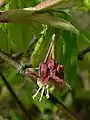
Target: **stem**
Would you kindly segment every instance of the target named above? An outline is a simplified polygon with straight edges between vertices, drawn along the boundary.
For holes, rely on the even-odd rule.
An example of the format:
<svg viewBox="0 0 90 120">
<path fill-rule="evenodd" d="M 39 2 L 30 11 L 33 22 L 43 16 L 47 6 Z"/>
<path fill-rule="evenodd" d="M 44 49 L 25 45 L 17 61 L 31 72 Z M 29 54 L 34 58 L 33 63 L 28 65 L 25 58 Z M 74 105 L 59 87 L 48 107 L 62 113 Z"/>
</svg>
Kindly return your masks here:
<svg viewBox="0 0 90 120">
<path fill-rule="evenodd" d="M 71 120 L 79 120 L 75 114 L 76 113 L 72 113 L 72 111 L 71 111 L 66 107 L 62 104 L 64 103 L 62 103 L 53 96 L 51 94 L 49 100 L 54 104 L 58 106 L 65 114 L 71 118 L 73 119 Z M 20 69 L 22 66 L 10 58 L 2 52 L 0 50 L 0 58 L 10 65 L 10 66 L 14 67 L 17 71 L 19 67 Z M 35 81 L 33 82 L 36 83 L 36 80 L 35 79 L 31 77 L 29 75 L 28 77 L 31 78 L 33 79 L 31 80 Z M 27 77 L 27 75 L 25 73 L 24 75 Z"/>
<path fill-rule="evenodd" d="M 25 115 L 29 120 L 32 120 L 31 117 L 26 109 L 22 103 L 17 96 L 8 82 L 3 74 L 0 72 L 0 75 L 2 79 L 10 93 L 16 101 L 16 102 L 19 106 Z"/>
<path fill-rule="evenodd" d="M 17 70 L 18 71 L 21 67 L 22 69 L 22 66 L 9 57 L 8 58 L 8 54 L 7 56 L 3 51 L 0 50 L 0 58 L 6 62 Z"/>
<path fill-rule="evenodd" d="M 78 60 L 83 60 L 85 53 L 86 55 L 89 51 L 90 53 L 90 46 L 86 48 L 78 53 Z"/>
<path fill-rule="evenodd" d="M 2 51 L 0 49 L 0 58 L 5 61 L 5 62 L 11 66 L 16 69 L 17 73 L 19 72 L 19 71 L 23 66 L 12 59 Z M 29 78 L 30 80 L 30 78 L 33 79 L 33 80 L 36 84 L 36 79 L 32 78 L 32 76 L 29 76 L 24 73 L 26 72 L 24 72 L 20 73 L 20 74 L 25 76 Z"/>
</svg>

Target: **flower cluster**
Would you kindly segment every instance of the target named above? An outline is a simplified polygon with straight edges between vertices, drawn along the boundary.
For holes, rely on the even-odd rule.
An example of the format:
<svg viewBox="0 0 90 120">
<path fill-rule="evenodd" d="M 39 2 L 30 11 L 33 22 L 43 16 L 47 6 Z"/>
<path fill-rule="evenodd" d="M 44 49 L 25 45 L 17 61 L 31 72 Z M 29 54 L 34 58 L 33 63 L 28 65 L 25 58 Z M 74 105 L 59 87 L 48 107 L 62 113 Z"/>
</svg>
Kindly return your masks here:
<svg viewBox="0 0 90 120">
<path fill-rule="evenodd" d="M 28 69 L 27 70 L 27 74 L 30 75 L 34 76 L 38 78 L 37 81 L 37 83 L 39 87 L 37 91 L 33 96 L 33 99 L 36 97 L 40 90 L 41 90 L 41 96 L 39 100 L 40 102 L 42 100 L 43 94 L 46 89 L 46 97 L 48 100 L 49 96 L 49 87 L 53 85 L 52 83 L 61 84 L 67 85 L 66 84 L 66 82 L 64 80 L 64 71 L 63 73 L 64 69 L 63 65 L 61 65 L 57 64 L 55 60 L 53 59 L 48 59 L 47 61 L 40 64 L 39 66 L 38 73 L 33 71 L 34 70 Z"/>
<path fill-rule="evenodd" d="M 55 60 L 53 59 L 48 60 L 47 62 L 43 63 L 41 63 L 39 68 L 40 82 L 43 84 L 49 84 L 47 83 L 51 81 L 49 80 L 55 81 L 53 82 L 61 83 L 61 85 L 64 81 L 64 76 L 60 75 L 60 73 L 62 73 L 64 68 L 63 65 L 56 64 Z"/>
</svg>

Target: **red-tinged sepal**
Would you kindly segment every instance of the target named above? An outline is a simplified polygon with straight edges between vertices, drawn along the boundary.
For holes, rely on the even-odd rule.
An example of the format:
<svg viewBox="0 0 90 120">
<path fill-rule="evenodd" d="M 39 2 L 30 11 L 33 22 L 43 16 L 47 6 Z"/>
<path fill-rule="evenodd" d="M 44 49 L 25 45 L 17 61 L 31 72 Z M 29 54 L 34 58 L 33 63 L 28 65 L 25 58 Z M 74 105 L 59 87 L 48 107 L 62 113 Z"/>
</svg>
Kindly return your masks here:
<svg viewBox="0 0 90 120">
<path fill-rule="evenodd" d="M 25 70 L 27 71 L 25 72 L 28 76 L 32 76 L 35 77 L 40 78 L 40 77 L 36 71 L 35 73 L 33 68 L 29 68 Z"/>
<path fill-rule="evenodd" d="M 59 65 L 58 63 L 57 67 L 57 71 L 60 72 L 64 70 L 64 66 L 63 65 Z"/>
<path fill-rule="evenodd" d="M 60 77 L 54 76 L 52 76 L 51 79 L 58 84 L 64 84 L 64 80 L 59 78 Z"/>
<path fill-rule="evenodd" d="M 46 63 L 41 63 L 39 67 L 39 75 L 42 76 L 40 77 L 44 79 L 45 78 L 48 76 L 48 67 Z"/>
<path fill-rule="evenodd" d="M 57 65 L 54 59 L 51 59 L 47 61 L 47 65 L 49 70 L 52 71 L 56 69 L 57 67 Z"/>
<path fill-rule="evenodd" d="M 48 76 L 44 79 L 40 79 L 40 82 L 43 84 L 48 84 L 49 80 L 49 76 Z"/>
</svg>

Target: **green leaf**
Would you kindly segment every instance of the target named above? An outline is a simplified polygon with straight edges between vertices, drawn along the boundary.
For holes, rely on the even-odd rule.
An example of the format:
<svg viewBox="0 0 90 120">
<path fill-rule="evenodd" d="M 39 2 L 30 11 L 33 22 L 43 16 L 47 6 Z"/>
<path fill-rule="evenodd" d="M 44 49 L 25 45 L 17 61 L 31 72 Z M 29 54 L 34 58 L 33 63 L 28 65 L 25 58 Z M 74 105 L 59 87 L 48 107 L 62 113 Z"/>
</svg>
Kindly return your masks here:
<svg viewBox="0 0 90 120">
<path fill-rule="evenodd" d="M 76 78 L 77 64 L 77 38 L 76 34 L 66 31 L 64 31 L 63 30 L 62 35 L 64 42 L 63 57 L 63 64 L 65 65 L 65 69 L 66 79 L 71 86 L 72 87 Z"/>
<path fill-rule="evenodd" d="M 55 29 L 55 34 L 54 47 L 54 56 L 57 62 L 57 63 L 62 64 L 63 62 L 62 63 L 63 59 L 63 41 L 61 37 L 61 30 L 59 29 Z"/>
<path fill-rule="evenodd" d="M 12 24 L 8 24 L 8 39 L 9 43 L 8 46 L 9 44 L 9 49 L 11 49 L 16 52 L 26 52 L 29 46 L 30 41 L 37 32 L 37 37 L 40 32 L 42 27 L 43 26 L 39 25 L 34 24 L 34 26 L 31 22 L 31 25 L 25 24 L 26 23 L 22 24 L 14 23 Z"/>
<path fill-rule="evenodd" d="M 34 13 L 37 12 L 36 8 L 34 7 L 32 8 L 28 8 L 20 9 L 10 10 L 6 12 L 5 11 L 1 13 L 3 14 L 0 15 L 0 21 L 5 21 L 5 19 L 6 17 L 8 21 L 11 22 L 27 22 L 31 23 L 31 21 L 41 23 L 39 24 L 44 24 L 54 27 L 66 30 L 68 30 L 77 34 L 79 34 L 79 31 L 69 22 L 61 18 L 58 18 L 50 15 L 46 13 L 47 14 Z"/>
<path fill-rule="evenodd" d="M 50 14 L 59 18 L 66 19 L 64 20 L 70 21 L 72 16 L 71 15 L 67 10 L 63 10 L 60 8 L 56 8 L 49 10 L 49 12 Z"/>
<path fill-rule="evenodd" d="M 84 0 L 84 4 L 90 11 L 90 0 Z"/>
<path fill-rule="evenodd" d="M 31 62 L 34 67 L 35 67 L 40 64 L 41 61 L 44 60 L 48 50 L 49 46 L 51 42 L 51 38 L 53 33 L 53 29 L 52 28 L 48 28 L 40 38 L 37 43 L 35 47 L 34 51 L 31 58 Z"/>
<path fill-rule="evenodd" d="M 7 20 L 12 23 L 13 22 L 20 22 L 28 20 L 28 16 L 29 16 L 38 10 L 35 9 L 37 8 L 31 7 L 30 8 L 16 9 L 6 11 L 2 11 L 2 14 L 0 16 L 0 20 L 1 22 L 6 20 L 7 22 Z M 17 8 L 16 4 L 15 7 Z M 9 6 L 9 8 L 10 8 L 10 7 Z M 12 8 L 12 7 L 11 6 L 11 8 Z"/>
<path fill-rule="evenodd" d="M 60 28 L 61 29 L 70 31 L 76 34 L 79 34 L 79 31 L 69 22 L 61 18 L 59 18 L 52 16 L 48 14 L 34 14 L 30 16 L 29 19 L 33 21 L 35 21 L 41 24 L 45 24 L 56 28 Z"/>
<path fill-rule="evenodd" d="M 18 24 L 8 24 L 8 39 L 12 41 L 12 45 L 11 46 L 13 45 L 14 49 L 14 51 L 20 51 L 20 52 L 24 50 L 24 46 L 22 34 L 20 27 L 19 28 Z M 9 47 L 10 47 L 10 46 L 9 45 Z"/>
<path fill-rule="evenodd" d="M 56 29 L 55 32 L 56 35 L 54 43 L 55 47 L 55 58 L 59 64 L 63 64 L 65 68 L 65 73 L 66 77 L 65 79 L 71 86 L 71 88 L 76 78 L 77 62 L 77 38 L 76 34 L 72 33 L 68 31 L 63 31 L 63 32 L 58 29 Z"/>
<path fill-rule="evenodd" d="M 8 49 L 8 42 L 6 32 L 5 25 L 3 23 L 0 27 L 0 49 L 4 50 L 5 51 L 9 50 Z"/>
</svg>

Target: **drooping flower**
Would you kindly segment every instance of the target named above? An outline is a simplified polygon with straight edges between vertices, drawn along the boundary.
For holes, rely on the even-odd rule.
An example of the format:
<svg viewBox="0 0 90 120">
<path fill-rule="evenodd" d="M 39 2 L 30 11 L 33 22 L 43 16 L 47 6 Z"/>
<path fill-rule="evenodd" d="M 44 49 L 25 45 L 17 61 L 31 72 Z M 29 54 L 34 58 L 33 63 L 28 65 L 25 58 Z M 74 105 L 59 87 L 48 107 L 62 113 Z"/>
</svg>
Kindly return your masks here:
<svg viewBox="0 0 90 120">
<path fill-rule="evenodd" d="M 27 74 L 29 74 L 38 78 L 37 80 L 37 84 L 39 87 L 37 91 L 33 96 L 33 99 L 35 99 L 35 98 L 38 94 L 41 89 L 41 95 L 39 101 L 41 101 L 45 90 L 46 92 L 46 97 L 48 100 L 49 96 L 49 90 L 50 92 L 49 88 L 50 88 L 54 85 L 51 83 L 62 84 L 68 85 L 64 80 L 64 71 L 63 73 L 64 68 L 63 65 L 61 65 L 57 64 L 55 60 L 54 59 L 51 59 L 47 60 L 47 61 L 40 64 L 38 71 L 38 73 L 33 71 L 29 68 Z"/>
<path fill-rule="evenodd" d="M 52 58 L 51 53 L 52 45 L 48 53 L 48 54 L 45 59 L 44 62 L 40 63 L 38 71 L 38 73 L 33 71 L 34 70 L 27 69 L 27 72 L 25 72 L 29 75 L 33 75 L 31 76 L 37 77 L 37 84 L 39 88 L 38 88 L 37 92 L 33 95 L 33 99 L 35 99 L 39 92 L 40 91 L 41 91 L 41 95 L 39 101 L 41 101 L 45 90 L 46 94 L 46 97 L 48 100 L 49 96 L 50 88 L 55 84 L 53 83 L 58 84 L 63 84 L 69 87 L 70 89 L 70 87 L 66 82 L 64 79 L 64 66 L 59 64 L 58 65 L 54 58 Z"/>
</svg>

